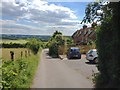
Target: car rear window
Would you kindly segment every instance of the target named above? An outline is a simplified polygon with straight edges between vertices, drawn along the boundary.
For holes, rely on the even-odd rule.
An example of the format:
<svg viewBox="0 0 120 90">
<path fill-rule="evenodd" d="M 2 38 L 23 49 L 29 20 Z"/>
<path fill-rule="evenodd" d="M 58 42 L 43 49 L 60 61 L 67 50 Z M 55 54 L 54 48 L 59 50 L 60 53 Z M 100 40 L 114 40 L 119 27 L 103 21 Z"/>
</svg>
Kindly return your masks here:
<svg viewBox="0 0 120 90">
<path fill-rule="evenodd" d="M 94 51 L 91 50 L 87 53 L 90 54 Z"/>
<path fill-rule="evenodd" d="M 79 49 L 71 49 L 71 52 L 79 52 Z"/>
</svg>

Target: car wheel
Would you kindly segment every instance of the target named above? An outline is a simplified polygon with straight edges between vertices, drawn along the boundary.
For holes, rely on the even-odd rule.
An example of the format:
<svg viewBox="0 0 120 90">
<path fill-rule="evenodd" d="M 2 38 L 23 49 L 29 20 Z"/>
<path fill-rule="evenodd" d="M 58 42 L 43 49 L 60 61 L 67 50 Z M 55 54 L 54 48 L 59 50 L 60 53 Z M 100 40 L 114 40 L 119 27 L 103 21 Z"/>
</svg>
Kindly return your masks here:
<svg viewBox="0 0 120 90">
<path fill-rule="evenodd" d="M 89 60 L 89 63 L 92 64 L 95 62 L 93 60 Z"/>
<path fill-rule="evenodd" d="M 70 59 L 72 58 L 68 55 L 67 58 Z"/>
<path fill-rule="evenodd" d="M 81 56 L 79 56 L 78 59 L 81 59 Z"/>
<path fill-rule="evenodd" d="M 95 58 L 94 61 L 94 63 L 98 63 L 98 58 Z"/>
</svg>

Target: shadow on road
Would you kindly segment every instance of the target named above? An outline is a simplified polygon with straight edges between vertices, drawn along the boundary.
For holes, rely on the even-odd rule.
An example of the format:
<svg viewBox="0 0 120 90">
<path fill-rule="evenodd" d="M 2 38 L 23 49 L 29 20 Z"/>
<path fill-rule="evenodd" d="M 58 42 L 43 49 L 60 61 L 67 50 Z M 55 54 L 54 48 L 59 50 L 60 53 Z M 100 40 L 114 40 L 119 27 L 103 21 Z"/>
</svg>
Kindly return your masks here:
<svg viewBox="0 0 120 90">
<path fill-rule="evenodd" d="M 96 63 L 92 62 L 84 62 L 87 64 L 92 65 L 96 65 Z"/>
<path fill-rule="evenodd" d="M 54 56 L 50 56 L 48 52 L 44 53 L 46 54 L 46 59 L 52 60 L 56 59 L 60 59 L 58 57 Z"/>
</svg>

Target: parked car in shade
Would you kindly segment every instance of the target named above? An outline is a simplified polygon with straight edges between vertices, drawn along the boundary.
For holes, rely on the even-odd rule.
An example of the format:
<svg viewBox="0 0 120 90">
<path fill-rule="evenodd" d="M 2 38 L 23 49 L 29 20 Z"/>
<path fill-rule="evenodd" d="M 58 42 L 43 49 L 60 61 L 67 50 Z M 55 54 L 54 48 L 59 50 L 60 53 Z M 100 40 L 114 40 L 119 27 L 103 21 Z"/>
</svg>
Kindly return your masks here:
<svg viewBox="0 0 120 90">
<path fill-rule="evenodd" d="M 96 49 L 93 49 L 89 50 L 86 54 L 86 58 L 89 62 L 94 63 L 98 63 L 98 57 L 97 50 Z"/>
<path fill-rule="evenodd" d="M 67 54 L 67 58 L 70 59 L 74 58 L 81 59 L 80 49 L 77 47 L 70 47 L 68 50 Z"/>
</svg>

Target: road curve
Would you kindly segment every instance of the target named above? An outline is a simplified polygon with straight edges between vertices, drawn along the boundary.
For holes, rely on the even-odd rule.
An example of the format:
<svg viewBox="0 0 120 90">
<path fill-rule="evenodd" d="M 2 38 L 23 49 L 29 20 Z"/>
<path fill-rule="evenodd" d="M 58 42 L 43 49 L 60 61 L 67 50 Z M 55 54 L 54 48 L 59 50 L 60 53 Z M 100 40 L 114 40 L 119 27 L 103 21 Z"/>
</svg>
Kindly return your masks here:
<svg viewBox="0 0 120 90">
<path fill-rule="evenodd" d="M 45 50 L 42 50 L 40 63 L 39 64 L 38 69 L 37 71 L 31 87 L 32 88 L 93 88 L 93 85 L 90 80 L 89 80 L 82 74 L 71 68 L 63 62 L 65 60 L 59 60 L 61 59 L 57 58 L 54 59 L 47 55 L 48 51 L 48 49 L 43 49 Z"/>
</svg>

